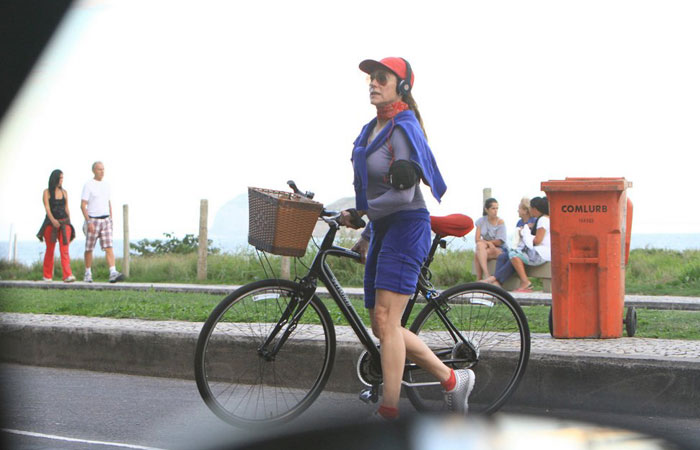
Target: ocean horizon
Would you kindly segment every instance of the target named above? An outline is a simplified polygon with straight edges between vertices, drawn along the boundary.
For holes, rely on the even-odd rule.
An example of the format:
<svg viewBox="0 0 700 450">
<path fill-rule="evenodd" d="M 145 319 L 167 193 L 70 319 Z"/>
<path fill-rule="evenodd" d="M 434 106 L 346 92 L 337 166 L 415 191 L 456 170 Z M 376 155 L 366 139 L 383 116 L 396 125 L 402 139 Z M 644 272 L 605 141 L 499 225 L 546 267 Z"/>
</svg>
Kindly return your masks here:
<svg viewBox="0 0 700 450">
<path fill-rule="evenodd" d="M 700 233 L 683 233 L 679 234 L 657 233 L 632 233 L 630 249 L 663 249 L 680 251 L 687 250 L 700 250 Z M 26 265 L 30 265 L 38 261 L 42 261 L 45 253 L 45 244 L 37 240 L 31 241 L 17 241 L 17 261 Z M 233 253 L 248 246 L 246 238 L 212 238 L 213 245 L 219 248 L 225 253 Z M 448 244 L 448 249 L 464 249 L 469 250 L 474 248 L 474 236 L 470 235 L 466 238 L 447 238 Z M 77 237 L 70 246 L 70 253 L 72 258 L 82 259 L 85 246 L 85 240 Z M 9 247 L 8 241 L 0 241 L 0 260 L 12 260 L 12 255 L 8 255 Z M 114 245 L 115 255 L 120 259 L 123 255 L 123 240 L 114 239 Z M 95 257 L 99 258 L 105 256 L 98 243 L 94 253 Z M 55 258 L 59 258 L 59 250 L 55 249 Z M 137 242 L 138 238 L 131 241 Z M 317 243 L 321 240 L 317 238 Z"/>
</svg>

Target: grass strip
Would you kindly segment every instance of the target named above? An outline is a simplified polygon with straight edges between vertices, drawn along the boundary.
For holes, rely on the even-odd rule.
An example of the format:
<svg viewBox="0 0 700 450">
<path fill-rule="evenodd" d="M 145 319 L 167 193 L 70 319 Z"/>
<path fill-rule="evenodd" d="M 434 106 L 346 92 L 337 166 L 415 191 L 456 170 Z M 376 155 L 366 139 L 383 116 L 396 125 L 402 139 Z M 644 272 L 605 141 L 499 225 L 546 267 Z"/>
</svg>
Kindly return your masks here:
<svg viewBox="0 0 700 450">
<path fill-rule="evenodd" d="M 264 268 L 255 253 L 248 248 L 242 248 L 237 253 L 209 255 L 207 262 L 208 268 L 206 280 L 197 280 L 197 254 L 168 254 L 145 257 L 133 256 L 131 260 L 129 281 L 151 283 L 245 284 L 257 280 L 269 278 L 280 273 L 281 257 L 269 255 Z M 700 296 L 700 250 L 679 251 L 651 249 L 636 249 L 631 251 L 625 275 L 626 294 L 647 295 Z M 439 288 L 446 288 L 457 284 L 476 281 L 471 269 L 474 256 L 471 250 L 446 250 L 438 251 L 431 266 L 433 284 Z M 332 257 L 328 262 L 342 286 L 363 286 L 364 267 L 348 259 Z M 42 264 L 39 260 L 30 266 L 0 260 L 0 280 L 42 280 Z M 313 245 L 304 257 L 292 263 L 292 277 L 303 276 L 315 253 L 315 249 Z M 104 258 L 96 258 L 92 268 L 95 281 L 108 281 L 107 265 Z M 72 259 L 71 265 L 76 277 L 81 278 L 84 272 L 84 262 L 80 259 Z M 54 266 L 54 280 L 61 280 L 61 265 L 57 262 Z M 341 238 L 337 244 L 348 247 L 352 246 L 352 241 Z M 541 280 L 532 278 L 536 289 L 542 288 Z M 117 266 L 122 268 L 122 262 L 118 259 Z"/>
<path fill-rule="evenodd" d="M 84 316 L 91 317 L 127 318 L 153 320 L 204 321 L 221 299 L 220 296 L 208 294 L 191 294 L 158 292 L 153 290 L 145 291 L 118 290 L 111 291 L 66 290 L 7 288 L 0 290 L 0 311 L 5 312 Z"/>
<path fill-rule="evenodd" d="M 153 290 L 144 291 L 45 290 L 18 288 L 1 288 L 0 293 L 0 312 L 70 315 L 93 317 L 128 318 L 150 320 L 170 320 L 204 322 L 213 309 L 222 299 L 221 295 L 205 294 L 157 292 Z M 700 340 L 700 311 L 684 311 L 637 309 L 637 330 L 636 337 L 672 339 Z M 550 307 L 546 306 L 529 306 L 524 308 L 532 333 L 549 333 L 548 320 Z M 332 300 L 324 301 L 335 324 L 346 325 L 344 317 Z M 369 316 L 361 300 L 351 300 L 365 324 L 369 326 Z M 414 308 L 413 317 L 417 314 L 419 308 Z"/>
</svg>

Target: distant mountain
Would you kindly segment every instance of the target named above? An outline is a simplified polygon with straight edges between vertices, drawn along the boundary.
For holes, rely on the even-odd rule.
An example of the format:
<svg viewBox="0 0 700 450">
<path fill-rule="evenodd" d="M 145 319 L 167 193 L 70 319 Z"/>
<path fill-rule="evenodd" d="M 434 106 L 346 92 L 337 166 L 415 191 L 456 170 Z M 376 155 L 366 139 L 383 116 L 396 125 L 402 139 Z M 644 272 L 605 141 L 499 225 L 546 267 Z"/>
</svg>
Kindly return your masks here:
<svg viewBox="0 0 700 450">
<path fill-rule="evenodd" d="M 213 223 L 209 230 L 209 237 L 216 239 L 229 239 L 238 238 L 247 239 L 248 231 L 248 194 L 246 193 L 237 196 L 223 205 L 216 213 Z M 324 206 L 330 210 L 339 211 L 354 207 L 354 197 L 345 197 L 328 204 Z M 328 226 L 320 220 L 313 232 L 314 236 L 323 237 L 328 230 Z"/>
<path fill-rule="evenodd" d="M 327 205 L 325 205 L 326 209 L 331 210 L 339 211 L 355 207 L 355 197 L 344 197 L 333 202 Z"/>
<path fill-rule="evenodd" d="M 209 236 L 212 238 L 227 238 L 225 239 L 238 238 L 247 239 L 248 229 L 248 194 L 246 193 L 238 196 L 224 204 L 216 213 L 213 224 L 209 230 Z"/>
</svg>

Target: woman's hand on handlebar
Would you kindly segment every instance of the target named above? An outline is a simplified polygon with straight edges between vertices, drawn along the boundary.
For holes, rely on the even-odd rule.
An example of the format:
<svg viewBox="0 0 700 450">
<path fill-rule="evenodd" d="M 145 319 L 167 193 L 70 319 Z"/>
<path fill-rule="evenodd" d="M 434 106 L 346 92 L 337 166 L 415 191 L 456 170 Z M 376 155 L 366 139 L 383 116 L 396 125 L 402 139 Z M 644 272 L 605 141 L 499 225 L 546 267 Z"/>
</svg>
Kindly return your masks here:
<svg viewBox="0 0 700 450">
<path fill-rule="evenodd" d="M 355 208 L 341 211 L 340 216 L 338 220 L 339 224 L 353 229 L 357 229 L 362 228 L 366 225 L 363 219 L 360 217 L 366 213 L 363 211 L 357 211 Z"/>
<path fill-rule="evenodd" d="M 356 243 L 352 246 L 351 250 L 360 254 L 360 263 L 365 265 L 369 245 L 369 241 L 362 237 L 360 237 Z"/>
<path fill-rule="evenodd" d="M 342 210 L 338 218 L 338 223 L 343 226 L 354 228 L 351 224 L 352 217 L 350 212 L 347 210 Z"/>
</svg>

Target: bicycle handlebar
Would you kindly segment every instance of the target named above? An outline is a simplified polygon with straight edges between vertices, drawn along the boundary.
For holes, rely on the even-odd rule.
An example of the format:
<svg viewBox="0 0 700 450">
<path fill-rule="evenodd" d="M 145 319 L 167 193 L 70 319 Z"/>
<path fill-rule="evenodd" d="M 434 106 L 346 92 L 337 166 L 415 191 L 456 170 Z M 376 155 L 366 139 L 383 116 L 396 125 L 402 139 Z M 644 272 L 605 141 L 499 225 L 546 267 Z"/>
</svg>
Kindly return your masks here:
<svg viewBox="0 0 700 450">
<path fill-rule="evenodd" d="M 340 219 L 341 212 L 323 209 L 319 216 L 325 219 L 323 221 L 330 222 L 324 218 L 329 216 L 333 222 L 340 226 L 339 217 Z M 287 183 L 294 193 L 312 200 L 315 194 L 310 191 L 302 192 L 293 180 L 288 180 Z M 366 226 L 365 222 L 353 208 L 347 211 L 349 211 L 351 215 L 351 222 L 355 227 L 362 228 Z"/>
<path fill-rule="evenodd" d="M 329 210 L 327 210 L 324 208 L 320 214 L 320 217 L 327 223 L 334 223 L 339 226 L 342 226 L 340 222 L 341 212 Z M 366 226 L 366 222 L 360 217 L 356 210 L 348 210 L 351 214 L 351 224 L 358 228 L 363 228 Z"/>
<path fill-rule="evenodd" d="M 287 183 L 289 187 L 294 191 L 292 192 L 312 200 L 315 194 L 314 193 L 309 191 L 305 192 L 300 191 L 293 180 L 288 180 Z"/>
<path fill-rule="evenodd" d="M 339 217 L 340 215 L 340 211 L 328 210 L 324 208 L 323 209 L 320 214 L 321 217 Z"/>
</svg>

